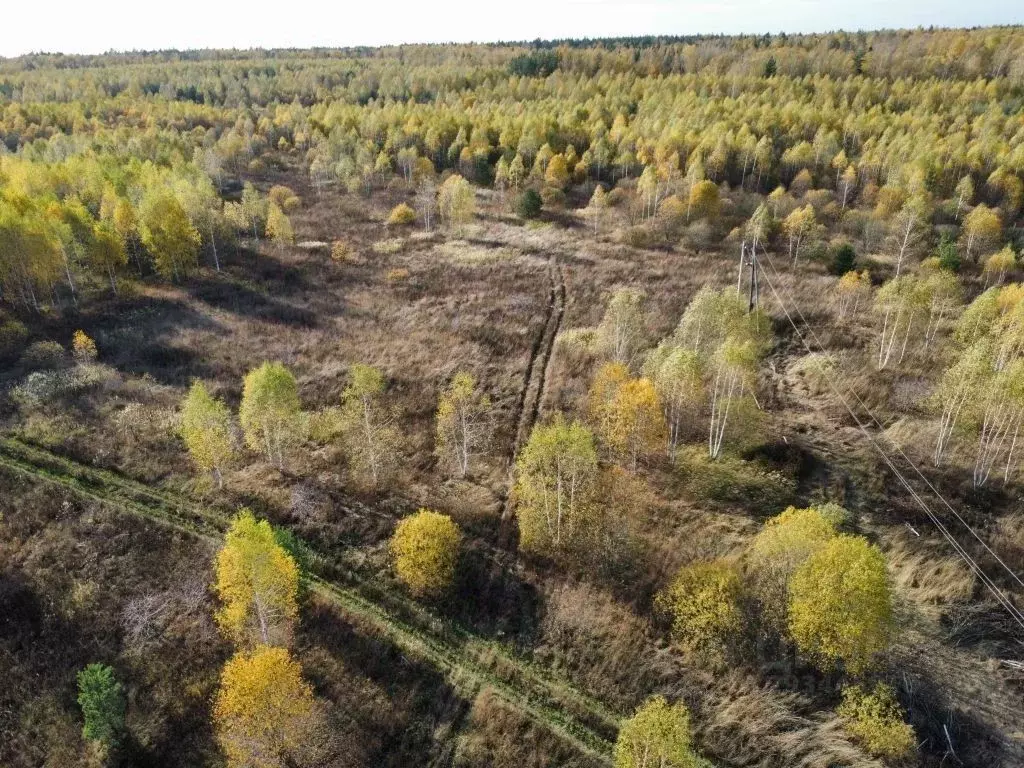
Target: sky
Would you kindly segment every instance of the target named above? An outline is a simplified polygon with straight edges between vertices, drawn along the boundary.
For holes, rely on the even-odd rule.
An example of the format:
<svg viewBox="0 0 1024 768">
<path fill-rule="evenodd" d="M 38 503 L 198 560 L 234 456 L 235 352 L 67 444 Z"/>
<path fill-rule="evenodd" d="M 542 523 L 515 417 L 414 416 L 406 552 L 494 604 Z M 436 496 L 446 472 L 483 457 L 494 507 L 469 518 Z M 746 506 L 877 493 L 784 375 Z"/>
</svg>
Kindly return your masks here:
<svg viewBox="0 0 1024 768">
<path fill-rule="evenodd" d="M 40 2 L 11 0 L 0 16 L 0 56 L 15 56 L 30 52 L 100 53 L 110 50 L 339 46 L 426 42 L 520 40 L 658 34 L 805 32 L 929 26 L 953 27 L 1024 23 L 1024 5 L 1018 0 L 722 0 L 478 0 L 390 0 L 371 2 L 352 0 L 44 0 Z"/>
</svg>

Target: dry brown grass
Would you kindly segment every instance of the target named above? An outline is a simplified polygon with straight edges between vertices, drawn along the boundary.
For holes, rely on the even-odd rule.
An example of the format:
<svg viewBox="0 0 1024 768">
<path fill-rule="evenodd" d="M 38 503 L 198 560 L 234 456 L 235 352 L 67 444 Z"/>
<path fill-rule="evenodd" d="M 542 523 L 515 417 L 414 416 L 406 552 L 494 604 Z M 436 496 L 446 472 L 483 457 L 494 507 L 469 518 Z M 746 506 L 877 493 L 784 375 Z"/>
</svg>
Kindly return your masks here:
<svg viewBox="0 0 1024 768">
<path fill-rule="evenodd" d="M 894 586 L 901 598 L 920 605 L 946 606 L 969 599 L 974 593 L 975 577 L 962 560 L 950 551 L 944 543 L 933 538 L 922 543 L 909 529 L 894 529 L 887 531 L 881 543 L 889 564 Z"/>
<path fill-rule="evenodd" d="M 118 467 L 136 476 L 212 494 L 215 489 L 196 475 L 166 423 L 194 375 L 237 408 L 243 373 L 264 360 L 282 360 L 295 371 L 306 408 L 336 406 L 353 362 L 379 365 L 388 376 L 388 402 L 400 415 L 402 472 L 395 489 L 413 502 L 451 513 L 474 539 L 493 540 L 505 490 L 524 374 L 550 301 L 549 258 L 560 264 L 568 290 L 563 329 L 598 325 L 612 291 L 627 285 L 647 292 L 647 344 L 652 345 L 674 329 L 691 297 L 704 285 L 734 286 L 737 254 L 731 240 L 698 256 L 684 248 L 634 248 L 618 244 L 615 229 L 628 223 L 628 211 L 615 210 L 598 238 L 568 215 L 525 227 L 510 218 L 491 194 L 481 194 L 482 216 L 461 232 L 411 232 L 392 238 L 383 223 L 389 209 L 410 196 L 400 185 L 365 198 L 327 190 L 320 196 L 291 181 L 305 203 L 292 217 L 298 240 L 348 243 L 348 257 L 335 261 L 325 249 L 274 248 L 265 242 L 225 257 L 226 270 L 180 286 L 144 286 L 136 295 L 92 307 L 80 324 L 99 343 L 100 359 L 121 375 L 102 397 L 83 396 L 31 415 L 8 413 L 6 425 L 24 422 L 36 436 L 88 460 Z M 690 703 L 699 744 L 706 753 L 735 766 L 875 766 L 850 742 L 829 710 L 831 691 L 813 698 L 764 685 L 753 670 L 737 670 L 716 679 L 657 645 L 644 617 L 650 596 L 687 562 L 739 555 L 759 526 L 747 503 L 708 503 L 692 497 L 667 462 L 642 468 L 624 525 L 642 557 L 627 583 L 565 586 L 558 575 L 539 567 L 524 578 L 547 598 L 544 616 L 514 639 L 528 646 L 539 637 L 536 655 L 604 699 L 627 710 L 650 692 L 663 691 Z M 372 567 L 386 567 L 382 546 L 400 504 L 374 506 L 380 517 L 365 516 L 344 502 L 353 489 L 337 446 L 302 445 L 281 474 L 246 452 L 227 475 L 227 497 L 250 503 L 277 520 L 295 521 L 333 545 L 351 547 Z M 884 477 L 863 478 L 848 468 L 876 469 L 858 450 L 868 450 L 825 383 L 811 373 L 803 350 L 765 284 L 761 296 L 781 335 L 762 379 L 771 438 L 799 438 L 858 500 L 885 499 Z M 792 270 L 776 257 L 780 275 L 769 274 L 789 304 L 799 306 L 838 366 L 835 374 L 892 425 L 893 402 L 918 406 L 933 370 L 921 362 L 896 374 L 876 372 L 871 363 L 873 332 L 869 314 L 837 325 L 825 297 L 835 280 L 814 262 Z M 947 551 L 902 529 L 903 499 L 862 511 L 889 555 L 898 592 L 911 610 L 942 608 L 969 599 L 974 583 Z M 432 454 L 436 394 L 459 369 L 473 372 L 494 403 L 496 429 L 490 452 L 463 482 L 441 476 Z M 469 713 L 457 759 L 459 765 L 586 765 L 484 692 Z M 367 693 L 361 718 L 387 718 L 384 695 L 402 661 L 386 672 L 353 634 L 318 611 L 307 657 L 320 687 L 338 702 L 352 701 L 338 686 Z M 588 385 L 589 364 L 555 349 L 540 412 L 575 411 Z M 919 408 L 891 428 L 890 435 L 909 451 L 928 451 L 930 418 Z M 993 540 L 1008 559 L 1024 562 L 1020 512 L 1001 519 Z M 434 720 L 428 707 L 396 706 L 411 732 Z M 296 512 L 296 487 L 319 493 L 315 515 Z M 406 696 L 429 698 L 438 682 L 423 676 Z M 826 491 L 817 478 L 803 479 L 799 492 L 808 496 Z M 388 750 L 353 753 L 353 763 L 370 763 Z M 51 334 L 66 344 L 71 329 L 54 323 Z M 746 205 L 741 194 L 728 216 L 738 220 Z M 455 726 L 445 718 L 439 742 L 446 743 Z M 585 576 L 595 583 L 607 578 L 596 569 Z M 78 601 L 91 599 L 89 589 L 76 589 Z"/>
<path fill-rule="evenodd" d="M 650 628 L 647 623 L 606 593 L 585 584 L 564 584 L 554 588 L 547 596 L 544 615 L 541 625 L 542 643 L 535 652 L 539 658 L 571 672 L 573 679 L 579 681 L 587 691 L 623 712 L 631 711 L 657 683 L 655 671 L 655 651 L 647 639 Z"/>
<path fill-rule="evenodd" d="M 830 713 L 817 712 L 805 713 L 806 703 L 799 695 L 782 693 L 769 687 L 760 686 L 740 673 L 730 673 L 710 683 L 700 702 L 697 736 L 713 755 L 734 765 L 768 768 L 776 766 L 791 768 L 828 768 L 839 765 L 860 768 L 877 767 L 883 765 L 853 745 L 837 717 Z"/>
<path fill-rule="evenodd" d="M 485 688 L 476 698 L 468 715 L 468 722 L 460 739 L 454 757 L 454 765 L 458 768 L 544 768 L 555 765 L 571 768 L 597 768 L 599 763 L 574 753 L 550 734 L 502 703 L 500 699 Z"/>
</svg>

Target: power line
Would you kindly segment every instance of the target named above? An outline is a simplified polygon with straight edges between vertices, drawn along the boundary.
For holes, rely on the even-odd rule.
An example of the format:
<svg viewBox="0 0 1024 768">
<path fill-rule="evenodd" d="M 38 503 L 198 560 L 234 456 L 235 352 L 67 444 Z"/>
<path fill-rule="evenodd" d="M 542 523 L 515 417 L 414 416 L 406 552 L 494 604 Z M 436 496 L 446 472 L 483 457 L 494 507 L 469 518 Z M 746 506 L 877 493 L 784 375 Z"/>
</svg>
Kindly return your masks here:
<svg viewBox="0 0 1024 768">
<path fill-rule="evenodd" d="M 911 485 L 907 479 L 873 437 L 855 413 L 845 398 L 826 371 L 822 367 L 821 372 L 858 427 L 882 458 L 884 462 L 927 515 L 954 549 L 1016 622 L 1024 629 L 1024 616 L 952 534 Z M 809 354 L 813 352 L 795 322 L 772 281 L 762 266 L 762 272 L 768 285 L 797 336 Z M 878 421 L 872 416 L 872 420 L 878 425 Z"/>
<path fill-rule="evenodd" d="M 890 438 L 889 441 L 892 446 L 942 503 L 971 534 L 994 559 L 1004 568 L 1011 578 L 1024 588 L 1024 583 L 1018 574 L 1005 563 L 1002 559 L 948 501 L 896 442 Z M 850 392 L 881 433 L 885 435 L 885 429 L 879 420 L 854 390 L 850 389 Z M 807 321 L 799 307 L 794 304 L 795 311 L 820 348 L 824 349 L 824 346 L 814 330 L 813 326 Z M 781 280 L 781 276 L 767 251 L 761 248 L 775 276 Z"/>
</svg>

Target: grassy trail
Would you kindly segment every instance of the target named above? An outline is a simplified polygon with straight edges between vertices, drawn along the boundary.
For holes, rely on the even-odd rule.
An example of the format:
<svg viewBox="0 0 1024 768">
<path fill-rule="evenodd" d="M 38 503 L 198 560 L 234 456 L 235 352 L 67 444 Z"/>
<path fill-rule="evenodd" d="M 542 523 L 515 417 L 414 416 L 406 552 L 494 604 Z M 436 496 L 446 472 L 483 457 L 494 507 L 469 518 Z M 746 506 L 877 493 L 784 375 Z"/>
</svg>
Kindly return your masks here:
<svg viewBox="0 0 1024 768">
<path fill-rule="evenodd" d="M 496 643 L 480 637 L 431 613 L 401 593 L 364 578 L 341 559 L 314 552 L 309 579 L 312 592 L 410 655 L 437 667 L 457 690 L 469 700 L 482 688 L 489 688 L 504 701 L 594 759 L 608 764 L 619 717 L 607 707 Z M 107 504 L 122 512 L 148 519 L 201 538 L 217 547 L 232 515 L 229 511 L 210 508 L 177 494 L 154 488 L 112 471 L 91 467 L 8 436 L 0 439 L 0 468 L 55 484 L 88 499 Z"/>
</svg>

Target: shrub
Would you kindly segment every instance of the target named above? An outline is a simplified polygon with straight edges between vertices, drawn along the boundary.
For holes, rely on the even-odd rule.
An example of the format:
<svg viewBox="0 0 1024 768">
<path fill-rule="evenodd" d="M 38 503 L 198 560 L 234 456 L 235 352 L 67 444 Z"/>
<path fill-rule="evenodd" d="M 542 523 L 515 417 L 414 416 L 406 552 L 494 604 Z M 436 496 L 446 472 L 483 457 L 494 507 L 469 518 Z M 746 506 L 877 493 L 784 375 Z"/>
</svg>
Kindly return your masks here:
<svg viewBox="0 0 1024 768">
<path fill-rule="evenodd" d="M 267 196 L 270 201 L 287 213 L 291 213 L 301 205 L 301 199 L 289 187 L 282 185 L 275 185 L 270 188 Z"/>
<path fill-rule="evenodd" d="M 86 739 L 99 742 L 107 748 L 116 744 L 124 724 L 125 702 L 122 686 L 116 679 L 112 667 L 99 663 L 92 663 L 77 674 L 78 690 L 78 702 L 84 717 L 83 735 Z"/>
<path fill-rule="evenodd" d="M 781 514 L 768 520 L 748 549 L 747 558 L 752 570 L 755 588 L 765 620 L 776 629 L 784 631 L 786 624 L 788 582 L 796 570 L 813 554 L 822 548 L 837 535 L 837 526 L 842 522 L 845 509 L 828 503 L 820 508 L 798 509 L 790 506 Z"/>
<path fill-rule="evenodd" d="M 677 457 L 676 464 L 688 492 L 698 500 L 736 503 L 741 504 L 752 510 L 767 514 L 787 506 L 795 491 L 795 482 L 780 472 L 768 469 L 754 461 L 747 461 L 725 454 L 714 460 L 710 459 L 702 448 L 694 446 L 680 450 Z"/>
<path fill-rule="evenodd" d="M 608 192 L 606 199 L 609 207 L 616 207 L 629 200 L 629 191 L 621 187 L 617 187 Z"/>
<path fill-rule="evenodd" d="M 856 253 L 852 245 L 845 243 L 836 248 L 833 252 L 830 266 L 830 270 L 834 275 L 841 276 L 854 269 L 856 260 Z"/>
<path fill-rule="evenodd" d="M 685 705 L 680 702 L 670 706 L 663 696 L 656 696 L 649 699 L 637 709 L 634 715 L 623 723 L 616 742 L 613 759 L 614 768 L 649 768 L 656 766 L 687 768 L 696 768 L 704 762 L 692 752 L 689 713 Z"/>
<path fill-rule="evenodd" d="M 13 358 L 21 351 L 29 335 L 27 327 L 21 322 L 17 320 L 12 319 L 0 323 L 0 358 Z"/>
<path fill-rule="evenodd" d="M 831 386 L 830 381 L 838 372 L 839 362 L 834 354 L 822 352 L 813 352 L 799 358 L 790 365 L 787 373 L 798 376 L 806 383 L 811 394 L 816 395 L 825 394 Z"/>
<path fill-rule="evenodd" d="M 375 242 L 371 247 L 374 253 L 381 255 L 393 255 L 400 252 L 405 242 L 400 238 L 392 238 Z"/>
<path fill-rule="evenodd" d="M 56 341 L 47 340 L 35 342 L 27 348 L 21 358 L 21 365 L 26 368 L 33 369 L 54 369 L 64 367 L 68 361 L 65 349 Z"/>
<path fill-rule="evenodd" d="M 551 208 L 561 208 L 565 206 L 566 202 L 566 195 L 563 190 L 553 187 L 548 186 L 543 189 L 540 196 L 543 204 Z"/>
<path fill-rule="evenodd" d="M 735 567 L 722 560 L 686 565 L 678 572 L 673 581 L 656 599 L 657 606 L 671 617 L 672 625 L 672 637 L 684 650 L 706 661 L 722 662 L 730 642 L 742 628 L 743 620 L 740 608 L 741 582 Z"/>
<path fill-rule="evenodd" d="M 415 223 L 416 219 L 416 213 L 407 203 L 400 203 L 391 210 L 387 222 L 389 226 L 406 226 Z"/>
<path fill-rule="evenodd" d="M 559 354 L 564 357 L 571 368 L 580 369 L 595 356 L 597 330 L 592 327 L 581 327 L 565 330 L 558 334 L 555 341 L 555 346 Z"/>
<path fill-rule="evenodd" d="M 540 195 L 533 188 L 528 188 L 519 195 L 516 201 L 515 208 L 516 214 L 523 219 L 533 219 L 539 216 L 543 205 L 543 201 Z"/>
<path fill-rule="evenodd" d="M 331 250 L 331 259 L 337 262 L 346 261 L 353 261 L 354 251 L 348 243 L 342 240 L 337 240 L 332 243 Z"/>
<path fill-rule="evenodd" d="M 713 246 L 716 240 L 714 227 L 706 220 L 702 219 L 691 224 L 687 227 L 684 233 L 683 238 L 684 243 L 698 253 L 699 253 Z"/>
<path fill-rule="evenodd" d="M 955 273 L 960 271 L 961 266 L 961 260 L 959 250 L 955 241 L 948 235 L 944 234 L 939 243 L 936 250 L 936 254 L 941 268 Z"/>
<path fill-rule="evenodd" d="M 390 548 L 395 560 L 395 568 L 399 577 L 413 593 L 420 595 L 438 595 L 450 587 L 454 578 L 462 536 L 458 527 L 448 516 L 425 509 L 421 509 L 416 513 L 400 521 L 391 539 Z"/>
<path fill-rule="evenodd" d="M 655 231 L 650 227 L 646 225 L 635 225 L 626 229 L 622 236 L 623 243 L 631 247 L 638 248 L 650 248 L 657 244 L 657 237 Z"/>
<path fill-rule="evenodd" d="M 801 652 L 824 670 L 835 668 L 841 661 L 853 675 L 862 673 L 870 667 L 874 657 L 888 646 L 894 623 L 891 590 L 886 569 L 885 557 L 879 549 L 860 537 L 843 535 L 834 538 L 813 554 L 798 568 L 789 582 L 789 631 Z"/>
<path fill-rule="evenodd" d="M 845 723 L 847 730 L 875 756 L 898 760 L 910 757 L 915 750 L 915 736 L 913 728 L 904 721 L 902 710 L 891 687 L 880 683 L 870 693 L 859 685 L 846 687 L 842 692 L 843 700 L 837 711 Z"/>
<path fill-rule="evenodd" d="M 110 376 L 110 370 L 102 366 L 90 365 L 68 370 L 35 371 L 29 374 L 21 384 L 11 390 L 11 398 L 20 406 L 27 409 L 36 409 L 60 397 L 76 393 L 101 383 Z"/>
</svg>

